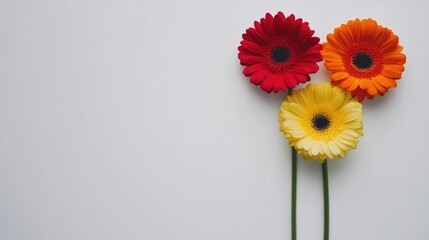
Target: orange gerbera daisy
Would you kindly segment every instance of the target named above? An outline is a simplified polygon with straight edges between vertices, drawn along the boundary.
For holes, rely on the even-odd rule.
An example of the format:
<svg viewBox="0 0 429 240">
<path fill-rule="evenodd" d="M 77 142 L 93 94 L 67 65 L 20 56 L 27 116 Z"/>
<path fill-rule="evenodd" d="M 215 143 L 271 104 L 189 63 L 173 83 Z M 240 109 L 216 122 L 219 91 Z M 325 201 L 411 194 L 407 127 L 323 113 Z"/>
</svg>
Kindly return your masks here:
<svg viewBox="0 0 429 240">
<path fill-rule="evenodd" d="M 332 83 L 340 86 L 353 94 L 351 95 L 361 101 L 366 97 L 372 99 L 375 95 L 379 95 L 383 96 L 390 88 L 398 86 L 395 80 L 400 79 L 403 71 L 406 60 L 405 55 L 401 53 L 403 47 L 398 44 L 399 39 L 391 30 L 378 25 L 376 21 L 369 19 L 360 20 L 356 19 L 335 29 L 333 34 L 328 34 L 327 39 L 327 43 L 323 44 L 322 56 L 325 61 L 325 65 L 327 69 L 333 72 L 331 76 Z"/>
</svg>

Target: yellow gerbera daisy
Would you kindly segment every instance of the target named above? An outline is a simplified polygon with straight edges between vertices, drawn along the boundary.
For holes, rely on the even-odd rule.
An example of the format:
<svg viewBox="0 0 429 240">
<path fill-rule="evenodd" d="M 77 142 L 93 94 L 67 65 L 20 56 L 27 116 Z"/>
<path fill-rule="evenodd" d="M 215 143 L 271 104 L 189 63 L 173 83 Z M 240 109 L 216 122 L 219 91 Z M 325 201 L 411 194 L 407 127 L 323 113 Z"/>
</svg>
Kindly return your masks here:
<svg viewBox="0 0 429 240">
<path fill-rule="evenodd" d="M 363 135 L 362 126 L 362 120 L 363 116 L 361 103 L 351 97 L 349 93 L 338 87 L 333 86 L 329 83 L 318 83 L 316 84 L 309 84 L 305 88 L 294 91 L 285 100 L 282 104 L 280 109 L 279 116 L 280 129 L 285 135 L 293 147 L 306 159 L 318 160 L 324 162 L 327 157 L 332 158 L 344 157 L 349 150 L 355 148 L 358 142 L 358 138 Z"/>
</svg>

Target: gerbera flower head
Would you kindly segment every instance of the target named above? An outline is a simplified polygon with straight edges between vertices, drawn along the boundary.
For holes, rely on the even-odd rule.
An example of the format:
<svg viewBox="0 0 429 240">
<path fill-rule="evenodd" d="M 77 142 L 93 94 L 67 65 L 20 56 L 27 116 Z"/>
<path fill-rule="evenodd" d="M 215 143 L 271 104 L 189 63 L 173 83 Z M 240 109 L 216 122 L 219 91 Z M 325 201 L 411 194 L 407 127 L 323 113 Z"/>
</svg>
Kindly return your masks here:
<svg viewBox="0 0 429 240">
<path fill-rule="evenodd" d="M 403 72 L 406 59 L 405 55 L 401 53 L 403 47 L 398 44 L 399 38 L 390 30 L 377 24 L 377 22 L 371 19 L 366 19 L 362 20 L 356 19 L 335 29 L 333 34 L 328 34 L 327 39 L 327 43 L 323 44 L 322 56 L 325 61 L 326 68 L 332 72 L 331 79 L 332 83 L 340 86 L 350 92 L 360 101 L 363 101 L 366 96 L 370 99 L 377 95 L 383 96 L 390 88 L 398 86 L 395 80 L 400 79 Z"/>
<path fill-rule="evenodd" d="M 248 28 L 242 36 L 243 40 L 238 48 L 239 51 L 238 56 L 241 65 L 246 66 L 242 73 L 246 76 L 250 76 L 250 82 L 256 85 L 260 85 L 262 89 L 268 93 L 273 92 L 284 91 L 288 88 L 292 88 L 300 83 L 304 83 L 310 80 L 309 74 L 317 72 L 319 68 L 317 62 L 322 60 L 320 53 L 322 47 L 319 43 L 320 39 L 317 37 L 313 37 L 314 31 L 310 30 L 308 22 L 303 22 L 301 18 L 296 19 L 294 15 L 291 15 L 286 18 L 282 12 L 278 12 L 274 17 L 269 13 L 259 21 L 254 21 L 254 27 Z"/>
<path fill-rule="evenodd" d="M 349 93 L 340 88 L 329 83 L 318 83 L 316 84 L 309 84 L 305 88 L 294 91 L 285 100 L 282 104 L 280 109 L 279 116 L 280 130 L 284 133 L 290 144 L 293 147 L 306 159 L 318 160 L 322 162 L 328 157 L 332 159 L 345 156 L 348 151 L 355 148 L 358 142 L 358 138 L 363 135 L 362 126 L 362 120 L 363 116 L 361 103 L 351 97 Z"/>
</svg>

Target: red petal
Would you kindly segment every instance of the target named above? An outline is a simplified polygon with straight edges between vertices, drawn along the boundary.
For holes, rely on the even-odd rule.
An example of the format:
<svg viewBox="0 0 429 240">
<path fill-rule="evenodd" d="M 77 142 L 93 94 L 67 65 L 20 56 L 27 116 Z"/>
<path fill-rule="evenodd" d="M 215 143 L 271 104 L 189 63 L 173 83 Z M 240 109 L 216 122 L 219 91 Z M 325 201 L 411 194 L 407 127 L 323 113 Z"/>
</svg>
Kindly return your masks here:
<svg viewBox="0 0 429 240">
<path fill-rule="evenodd" d="M 258 54 L 260 54 L 262 50 L 260 46 L 253 42 L 247 40 L 243 40 L 242 42 L 241 40 L 241 44 L 243 47 L 251 52 Z"/>
<path fill-rule="evenodd" d="M 263 31 L 265 32 L 267 36 L 275 36 L 273 26 L 273 18 L 271 14 L 267 13 L 266 16 L 266 18 L 261 19 L 261 23 Z"/>
<path fill-rule="evenodd" d="M 267 78 L 261 83 L 261 87 L 265 92 L 269 93 L 272 91 L 273 83 L 272 85 L 272 80 L 271 80 L 268 78 Z"/>
<path fill-rule="evenodd" d="M 304 22 L 302 25 L 297 28 L 296 37 L 297 35 L 297 42 L 302 42 L 309 38 L 313 35 L 315 31 L 311 30 L 310 30 L 308 22 Z"/>
<path fill-rule="evenodd" d="M 299 73 L 304 74 L 315 73 L 319 70 L 319 66 L 315 63 L 311 62 L 300 62 L 296 64 L 296 65 L 293 69 L 293 71 Z"/>
<path fill-rule="evenodd" d="M 300 18 L 296 19 L 296 20 L 293 25 L 293 29 L 294 29 L 292 34 L 293 34 L 294 37 L 298 36 L 299 30 L 300 32 L 300 27 L 302 26 L 303 22 L 304 21 Z"/>
<path fill-rule="evenodd" d="M 276 15 L 275 17 L 280 18 L 280 19 L 283 23 L 286 19 L 285 14 L 284 16 L 283 12 L 279 11 Z"/>
<path fill-rule="evenodd" d="M 359 102 L 362 102 L 364 99 L 366 95 L 366 91 L 363 90 L 359 88 L 355 88 L 357 89 L 351 92 L 351 93 L 353 97 L 358 99 Z"/>
<path fill-rule="evenodd" d="M 282 35 L 283 33 L 283 29 L 285 18 L 284 14 L 281 12 L 279 12 L 274 18 L 274 28 L 276 35 Z"/>
<path fill-rule="evenodd" d="M 238 55 L 238 57 L 240 60 L 240 64 L 245 66 L 254 64 L 262 62 L 261 61 L 261 56 L 249 55 L 245 53 L 241 53 L 241 51 Z"/>
<path fill-rule="evenodd" d="M 322 61 L 322 59 L 321 52 L 318 50 L 314 50 L 316 51 L 309 51 L 304 53 L 299 56 L 300 60 L 300 61 L 307 62 L 317 62 Z"/>
<path fill-rule="evenodd" d="M 294 25 L 295 21 L 295 16 L 292 14 L 286 18 L 284 25 L 285 26 L 283 30 L 284 30 L 284 35 L 287 36 L 291 36 L 293 32 L 294 28 L 292 26 Z"/>
<path fill-rule="evenodd" d="M 255 33 L 259 35 L 257 36 L 259 36 L 265 40 L 268 38 L 266 34 L 264 33 L 261 23 L 260 23 L 256 21 L 254 23 L 255 29 Z"/>
<path fill-rule="evenodd" d="M 288 85 L 293 88 L 300 83 L 304 83 L 310 80 L 309 76 L 307 75 L 300 74 L 296 73 L 290 73 L 288 74 L 287 75 Z"/>
<path fill-rule="evenodd" d="M 305 42 L 302 42 L 300 47 L 301 51 L 306 51 L 315 46 L 317 46 L 316 48 L 318 48 L 322 49 L 322 45 L 318 43 L 320 42 L 320 38 L 316 37 L 310 37 L 312 38 L 308 38 Z M 319 44 L 321 46 L 318 46 Z"/>
<path fill-rule="evenodd" d="M 248 66 L 243 70 L 243 74 L 246 76 L 249 76 L 255 72 L 263 68 L 264 67 L 260 64 L 256 64 Z"/>
<path fill-rule="evenodd" d="M 286 85 L 285 83 L 282 75 L 273 75 L 273 89 L 276 94 L 279 90 L 286 90 Z"/>
<path fill-rule="evenodd" d="M 259 70 L 255 72 L 251 75 L 250 82 L 256 85 L 258 85 L 265 79 L 268 74 L 268 71 L 267 71 L 263 69 Z"/>
</svg>

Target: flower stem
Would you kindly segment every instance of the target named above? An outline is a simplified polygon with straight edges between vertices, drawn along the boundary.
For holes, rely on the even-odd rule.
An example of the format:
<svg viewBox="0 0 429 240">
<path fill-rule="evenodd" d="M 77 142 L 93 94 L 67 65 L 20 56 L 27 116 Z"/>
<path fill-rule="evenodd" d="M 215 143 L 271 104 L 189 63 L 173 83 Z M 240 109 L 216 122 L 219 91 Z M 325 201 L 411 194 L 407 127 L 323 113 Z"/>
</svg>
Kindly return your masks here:
<svg viewBox="0 0 429 240">
<path fill-rule="evenodd" d="M 291 148 L 292 156 L 292 189 L 291 210 L 291 228 L 292 240 L 296 240 L 297 238 L 297 229 L 296 225 L 297 225 L 296 219 L 296 215 L 297 195 L 297 153 L 294 147 Z"/>
<path fill-rule="evenodd" d="M 324 240 L 329 240 L 329 196 L 328 177 L 328 172 L 327 159 L 322 163 L 323 180 L 323 184 L 324 204 Z"/>
</svg>

